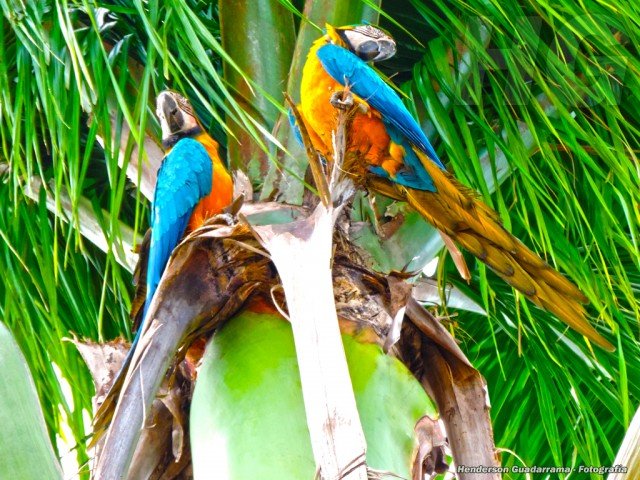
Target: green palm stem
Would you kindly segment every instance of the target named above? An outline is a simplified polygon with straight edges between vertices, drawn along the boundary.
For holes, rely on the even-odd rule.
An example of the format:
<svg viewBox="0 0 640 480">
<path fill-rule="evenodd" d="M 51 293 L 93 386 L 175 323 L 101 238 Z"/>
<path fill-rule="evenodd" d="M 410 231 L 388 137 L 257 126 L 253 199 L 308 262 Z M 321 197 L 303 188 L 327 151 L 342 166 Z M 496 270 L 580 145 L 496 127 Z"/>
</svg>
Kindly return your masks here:
<svg viewBox="0 0 640 480">
<path fill-rule="evenodd" d="M 312 42 L 320 36 L 325 24 L 340 25 L 354 24 L 363 22 L 376 23 L 378 18 L 378 12 L 363 0 L 306 0 L 291 63 L 289 69 L 286 91 L 295 101 L 299 101 L 299 86 L 306 57 Z M 276 123 L 277 130 L 275 134 L 278 139 L 287 149 L 290 155 L 279 155 L 279 163 L 272 163 L 260 194 L 262 200 L 277 198 L 286 203 L 295 204 L 301 204 L 305 186 L 296 178 L 304 178 L 308 163 L 303 150 L 291 132 L 287 115 L 282 113 Z M 381 0 L 375 0 L 372 5 L 380 5 Z"/>
<path fill-rule="evenodd" d="M 224 63 L 224 77 L 234 98 L 270 131 L 274 126 L 280 112 L 278 106 L 283 100 L 283 94 L 295 41 L 295 31 L 292 13 L 276 0 L 241 1 L 219 0 L 219 10 L 222 45 L 229 56 L 242 71 L 242 75 L 236 68 Z M 254 184 L 261 184 L 270 162 L 263 147 L 255 142 L 252 135 L 239 124 L 229 119 L 228 123 L 231 133 L 227 145 L 230 164 L 233 169 L 245 169 Z M 253 83 L 261 87 L 263 91 L 258 91 L 246 81 L 247 77 L 251 78 Z"/>
</svg>

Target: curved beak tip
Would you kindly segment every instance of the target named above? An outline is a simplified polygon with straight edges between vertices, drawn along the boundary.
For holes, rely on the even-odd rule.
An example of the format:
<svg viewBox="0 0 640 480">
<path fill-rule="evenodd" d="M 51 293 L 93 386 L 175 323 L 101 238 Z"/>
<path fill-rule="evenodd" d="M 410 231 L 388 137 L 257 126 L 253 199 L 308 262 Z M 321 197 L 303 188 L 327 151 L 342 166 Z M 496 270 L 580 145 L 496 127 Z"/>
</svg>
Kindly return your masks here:
<svg viewBox="0 0 640 480">
<path fill-rule="evenodd" d="M 380 61 L 385 60 L 394 56 L 397 50 L 396 44 L 393 40 L 389 39 L 379 40 L 379 52 L 374 61 Z"/>
</svg>

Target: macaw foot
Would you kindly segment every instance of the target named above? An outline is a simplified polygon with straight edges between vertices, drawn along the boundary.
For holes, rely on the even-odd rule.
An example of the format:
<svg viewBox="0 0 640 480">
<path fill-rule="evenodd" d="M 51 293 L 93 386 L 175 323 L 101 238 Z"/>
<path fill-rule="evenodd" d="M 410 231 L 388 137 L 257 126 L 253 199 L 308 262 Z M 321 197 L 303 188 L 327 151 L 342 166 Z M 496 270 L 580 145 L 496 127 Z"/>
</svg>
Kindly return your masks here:
<svg viewBox="0 0 640 480">
<path fill-rule="evenodd" d="M 356 102 L 351 92 L 347 89 L 333 92 L 330 98 L 330 102 L 333 107 L 337 109 L 345 111 L 350 110 L 355 106 L 359 109 L 360 113 L 364 114 L 368 114 L 369 109 L 367 105 L 360 101 Z"/>
<path fill-rule="evenodd" d="M 330 98 L 330 102 L 333 107 L 340 110 L 349 110 L 354 104 L 354 100 L 353 96 L 349 90 L 338 90 L 333 93 Z"/>
</svg>

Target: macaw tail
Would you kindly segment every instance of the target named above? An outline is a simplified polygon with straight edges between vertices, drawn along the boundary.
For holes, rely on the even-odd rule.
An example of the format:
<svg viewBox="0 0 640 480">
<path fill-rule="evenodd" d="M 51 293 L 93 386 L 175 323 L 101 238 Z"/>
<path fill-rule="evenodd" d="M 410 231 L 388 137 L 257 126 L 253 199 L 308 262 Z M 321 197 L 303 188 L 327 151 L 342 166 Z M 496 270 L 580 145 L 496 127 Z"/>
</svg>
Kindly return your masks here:
<svg viewBox="0 0 640 480">
<path fill-rule="evenodd" d="M 572 328 L 605 349 L 611 351 L 615 348 L 596 331 L 587 319 L 584 305 L 589 301 L 575 285 L 527 247 L 503 227 L 497 213 L 482 202 L 474 191 L 464 186 L 446 172 L 442 170 L 421 153 L 417 152 L 423 164 L 434 181 L 437 192 L 418 190 L 391 183 L 379 177 L 369 179 L 371 188 L 394 198 L 401 198 L 406 201 L 429 222 L 486 264 L 509 284 L 524 294 L 537 305 L 551 312 Z"/>
</svg>

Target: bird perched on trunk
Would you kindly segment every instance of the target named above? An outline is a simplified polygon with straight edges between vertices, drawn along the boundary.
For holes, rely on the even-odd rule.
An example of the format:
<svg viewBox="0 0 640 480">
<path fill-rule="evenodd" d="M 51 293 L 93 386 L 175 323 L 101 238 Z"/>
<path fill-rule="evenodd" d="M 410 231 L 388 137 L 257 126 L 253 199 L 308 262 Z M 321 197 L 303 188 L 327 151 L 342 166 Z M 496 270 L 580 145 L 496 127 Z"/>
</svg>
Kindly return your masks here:
<svg viewBox="0 0 640 480">
<path fill-rule="evenodd" d="M 174 248 L 185 234 L 197 228 L 206 220 L 219 213 L 232 202 L 233 192 L 233 182 L 219 155 L 219 145 L 202 127 L 187 99 L 174 91 L 163 91 L 158 95 L 156 113 L 160 121 L 162 130 L 162 144 L 166 154 L 158 173 L 151 215 L 151 240 L 146 275 L 147 291 L 143 317 L 147 311 L 168 260 Z"/>
<path fill-rule="evenodd" d="M 342 168 L 359 186 L 408 203 L 430 223 L 489 266 L 508 283 L 523 293 L 536 304 L 552 312 L 574 329 L 608 350 L 614 347 L 589 324 L 583 304 L 589 301 L 575 285 L 555 270 L 506 230 L 495 212 L 479 200 L 477 194 L 457 181 L 445 168 L 426 136 L 398 96 L 367 63 L 388 59 L 396 53 L 396 43 L 387 33 L 371 25 L 349 26 L 337 28 L 327 25 L 327 33 L 312 45 L 303 70 L 298 110 L 315 149 L 330 161 L 332 153 L 332 135 L 337 126 L 337 108 L 344 108 L 345 104 L 353 104 L 354 108 L 347 139 L 347 150 Z"/>
<path fill-rule="evenodd" d="M 132 317 L 139 326 L 130 350 L 116 379 L 107 397 L 96 415 L 93 432 L 98 433 L 106 427 L 113 412 L 113 407 L 142 334 L 150 323 L 147 313 L 167 263 L 174 249 L 185 235 L 200 226 L 206 220 L 219 213 L 233 201 L 233 182 L 219 155 L 219 147 L 216 141 L 208 135 L 200 123 L 187 99 L 174 91 L 163 91 L 158 96 L 156 113 L 160 121 L 162 130 L 162 144 L 166 154 L 158 172 L 151 212 L 150 232 L 143 243 L 139 265 L 143 266 L 144 271 L 136 272 L 136 276 L 142 275 L 145 280 L 132 305 Z"/>
</svg>

